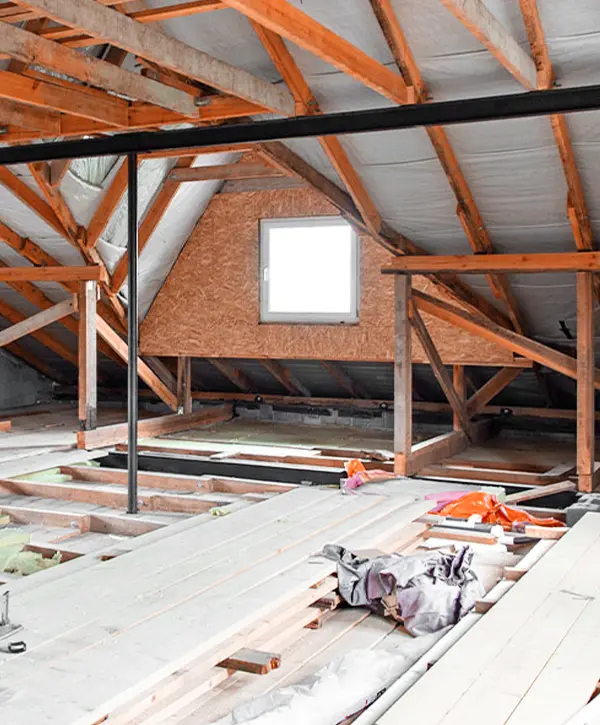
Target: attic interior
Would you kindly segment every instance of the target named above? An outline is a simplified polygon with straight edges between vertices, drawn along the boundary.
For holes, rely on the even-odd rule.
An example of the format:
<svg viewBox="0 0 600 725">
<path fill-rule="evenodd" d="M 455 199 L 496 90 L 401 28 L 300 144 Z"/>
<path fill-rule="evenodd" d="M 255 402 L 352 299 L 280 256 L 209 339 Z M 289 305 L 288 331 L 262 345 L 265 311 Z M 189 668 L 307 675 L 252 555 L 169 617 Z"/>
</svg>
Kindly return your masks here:
<svg viewBox="0 0 600 725">
<path fill-rule="evenodd" d="M 422 725 L 589 725 L 600 722 L 600 568 L 600 453 L 596 454 L 597 329 L 600 215 L 600 6 L 593 0 L 20 0 L 0 3 L 0 719 L 10 725 L 242 725 L 393 725 L 406 722 Z"/>
</svg>

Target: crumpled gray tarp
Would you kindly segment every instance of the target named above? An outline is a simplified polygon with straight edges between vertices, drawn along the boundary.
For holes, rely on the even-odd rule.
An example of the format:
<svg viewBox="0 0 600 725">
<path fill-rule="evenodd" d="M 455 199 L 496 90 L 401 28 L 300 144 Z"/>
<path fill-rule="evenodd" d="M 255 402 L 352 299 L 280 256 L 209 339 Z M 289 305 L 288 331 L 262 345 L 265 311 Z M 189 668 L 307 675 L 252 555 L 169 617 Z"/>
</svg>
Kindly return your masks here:
<svg viewBox="0 0 600 725">
<path fill-rule="evenodd" d="M 462 547 L 456 554 L 438 551 L 406 556 L 397 553 L 370 558 L 362 558 L 341 546 L 328 545 L 323 548 L 323 555 L 337 562 L 337 570 L 340 594 L 345 601 L 354 606 L 366 606 L 378 613 L 401 621 L 406 629 L 415 636 L 437 631 L 449 625 L 456 624 L 474 605 L 477 599 L 483 595 L 483 588 L 471 566 L 474 551 L 468 546 Z"/>
</svg>

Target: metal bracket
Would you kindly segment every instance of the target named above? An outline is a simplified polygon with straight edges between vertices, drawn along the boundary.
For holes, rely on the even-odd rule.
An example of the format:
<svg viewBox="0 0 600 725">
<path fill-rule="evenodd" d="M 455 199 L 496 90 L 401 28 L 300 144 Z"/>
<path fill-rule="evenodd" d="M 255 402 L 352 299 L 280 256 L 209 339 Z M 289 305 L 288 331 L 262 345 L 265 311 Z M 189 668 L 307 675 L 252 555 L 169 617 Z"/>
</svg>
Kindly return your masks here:
<svg viewBox="0 0 600 725">
<path fill-rule="evenodd" d="M 7 590 L 2 593 L 2 603 L 0 607 L 0 640 L 10 636 L 17 631 L 21 630 L 22 626 L 10 622 L 9 613 L 9 591 Z"/>
</svg>

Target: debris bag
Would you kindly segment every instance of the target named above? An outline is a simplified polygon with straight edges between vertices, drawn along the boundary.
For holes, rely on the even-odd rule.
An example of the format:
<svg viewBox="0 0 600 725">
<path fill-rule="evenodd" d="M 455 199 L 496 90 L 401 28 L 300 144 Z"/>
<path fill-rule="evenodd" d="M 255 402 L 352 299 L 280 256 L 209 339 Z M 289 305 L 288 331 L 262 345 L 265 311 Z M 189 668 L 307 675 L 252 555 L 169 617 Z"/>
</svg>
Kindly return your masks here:
<svg viewBox="0 0 600 725">
<path fill-rule="evenodd" d="M 483 588 L 471 566 L 473 551 L 470 546 L 464 546 L 456 553 L 440 551 L 419 553 L 406 556 L 397 553 L 370 558 L 361 557 L 340 546 L 328 545 L 323 548 L 323 555 L 337 563 L 340 596 L 350 605 L 368 607 L 380 615 L 392 618 L 401 623 L 409 633 L 415 636 L 436 632 L 450 625 L 456 624 L 475 604 L 484 593 Z"/>
<path fill-rule="evenodd" d="M 473 515 L 480 515 L 482 523 L 489 524 L 499 524 L 506 530 L 511 530 L 515 523 L 529 524 L 538 526 L 555 527 L 564 527 L 564 522 L 551 518 L 539 519 L 524 511 L 507 506 L 499 502 L 497 498 L 492 494 L 480 491 L 468 493 L 459 499 L 449 503 L 435 512 L 438 515 L 466 519 Z"/>
<path fill-rule="evenodd" d="M 215 725 L 335 725 L 360 712 L 377 699 L 384 691 L 416 662 L 439 639 L 440 633 L 415 640 L 403 639 L 401 646 L 384 649 L 362 650 L 352 650 L 335 659 L 297 684 L 286 686 L 238 706 L 228 715 L 216 721 Z"/>
<path fill-rule="evenodd" d="M 394 475 L 389 472 L 380 469 L 366 470 L 362 462 L 358 459 L 347 460 L 344 465 L 348 478 L 343 481 L 342 487 L 344 491 L 352 491 L 368 482 L 374 482 L 394 479 Z"/>
</svg>

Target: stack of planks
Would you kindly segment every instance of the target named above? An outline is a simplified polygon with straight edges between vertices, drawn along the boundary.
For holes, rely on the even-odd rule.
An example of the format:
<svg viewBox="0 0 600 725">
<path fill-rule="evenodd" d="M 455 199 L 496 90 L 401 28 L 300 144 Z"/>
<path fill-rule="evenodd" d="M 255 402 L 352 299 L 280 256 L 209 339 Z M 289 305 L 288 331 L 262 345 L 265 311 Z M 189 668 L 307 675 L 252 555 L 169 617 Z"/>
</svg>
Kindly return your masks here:
<svg viewBox="0 0 600 725">
<path fill-rule="evenodd" d="M 25 627 L 22 637 L 29 643 L 26 655 L 0 655 L 3 721 L 16 725 L 53 723 L 87 725 L 98 723 L 168 722 L 230 673 L 231 662 L 249 659 L 248 648 L 267 654 L 307 624 L 321 617 L 328 604 L 324 599 L 336 589 L 335 564 L 316 555 L 327 543 L 338 543 L 356 549 L 397 550 L 415 541 L 428 525 L 412 523 L 430 507 L 430 502 L 416 502 L 412 496 L 341 496 L 338 492 L 299 487 L 201 527 L 193 518 L 128 542 L 122 554 L 103 562 L 102 557 L 84 557 L 36 576 L 36 587 L 26 580 L 12 586 L 12 617 Z"/>
<path fill-rule="evenodd" d="M 525 577 L 514 576 L 519 582 L 503 588 L 509 589 L 477 623 L 377 722 L 381 725 L 392 725 L 407 722 L 423 725 L 469 725 L 483 722 L 490 725 L 563 725 L 583 707 L 593 694 L 600 677 L 600 567 L 600 514 L 588 514 L 557 542 L 540 542 L 547 551 Z M 506 573 L 515 575 L 525 566 L 526 556 L 517 568 Z"/>
</svg>

